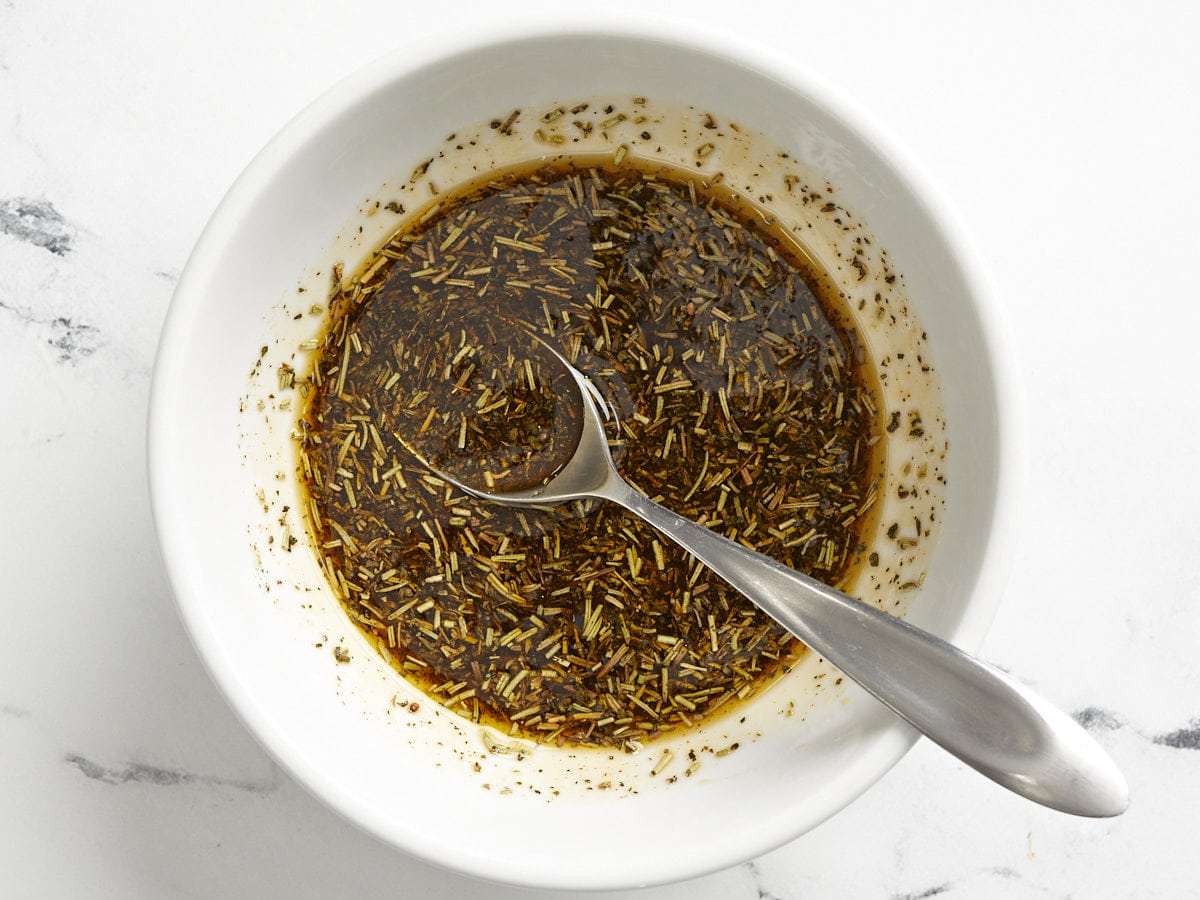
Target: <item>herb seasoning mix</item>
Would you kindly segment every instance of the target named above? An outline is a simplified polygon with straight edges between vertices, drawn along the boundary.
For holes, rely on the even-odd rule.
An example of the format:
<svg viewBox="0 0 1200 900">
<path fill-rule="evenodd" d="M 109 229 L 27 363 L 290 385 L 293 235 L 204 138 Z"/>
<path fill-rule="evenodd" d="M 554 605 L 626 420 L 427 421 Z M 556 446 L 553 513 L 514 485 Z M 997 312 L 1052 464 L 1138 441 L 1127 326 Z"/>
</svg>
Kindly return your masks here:
<svg viewBox="0 0 1200 900">
<path fill-rule="evenodd" d="M 618 747 L 694 724 L 785 672 L 804 649 L 786 631 L 694 559 L 617 505 L 586 501 L 555 508 L 517 510 L 470 498 L 435 476 L 423 459 L 466 480 L 532 484 L 569 458 L 578 424 L 573 384 L 538 345 L 549 342 L 595 381 L 621 415 L 609 435 L 622 476 L 665 506 L 832 585 L 846 584 L 867 551 L 861 538 L 876 501 L 882 449 L 875 379 L 830 278 L 744 199 L 679 170 L 610 158 L 576 158 L 505 172 L 446 195 L 397 234 L 345 285 L 337 271 L 330 325 L 311 376 L 300 441 L 308 517 L 327 577 L 350 616 L 398 670 L 445 706 L 467 717 L 540 741 Z"/>
</svg>

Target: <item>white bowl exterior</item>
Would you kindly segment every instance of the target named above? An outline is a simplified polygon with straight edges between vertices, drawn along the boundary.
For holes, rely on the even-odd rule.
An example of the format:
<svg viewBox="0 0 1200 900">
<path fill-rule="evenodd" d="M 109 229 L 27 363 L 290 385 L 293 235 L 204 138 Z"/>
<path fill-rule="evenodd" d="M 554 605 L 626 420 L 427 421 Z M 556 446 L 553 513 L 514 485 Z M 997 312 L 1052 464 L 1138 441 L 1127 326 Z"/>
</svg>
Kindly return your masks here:
<svg viewBox="0 0 1200 900">
<path fill-rule="evenodd" d="M 971 650 L 979 646 L 998 603 L 1010 553 L 1015 475 L 1022 463 L 1013 377 L 999 304 L 952 215 L 922 175 L 847 102 L 788 61 L 689 27 L 644 23 L 636 31 L 578 25 L 483 40 L 454 39 L 441 46 L 394 54 L 345 81 L 299 116 L 254 160 L 213 216 L 181 278 L 164 331 L 155 371 L 149 431 L 152 496 L 162 550 L 183 618 L 212 676 L 251 730 L 290 772 L 334 808 L 381 838 L 441 865 L 502 881 L 552 887 L 607 888 L 671 881 L 724 867 L 764 852 L 810 829 L 842 808 L 887 771 L 913 743 L 913 732 L 860 693 L 811 715 L 801 742 L 762 745 L 733 777 L 695 780 L 681 789 L 578 802 L 490 794 L 452 771 L 379 770 L 392 735 L 348 713 L 304 648 L 279 631 L 249 555 L 243 524 L 248 503 L 236 441 L 238 401 L 263 336 L 263 311 L 327 250 L 332 226 L 347 220 L 344 197 L 369 196 L 387 176 L 404 171 L 457 127 L 518 105 L 605 93 L 647 93 L 723 110 L 776 138 L 829 178 L 885 244 L 919 311 L 942 379 L 950 442 L 947 513 L 936 562 L 909 619 Z"/>
</svg>

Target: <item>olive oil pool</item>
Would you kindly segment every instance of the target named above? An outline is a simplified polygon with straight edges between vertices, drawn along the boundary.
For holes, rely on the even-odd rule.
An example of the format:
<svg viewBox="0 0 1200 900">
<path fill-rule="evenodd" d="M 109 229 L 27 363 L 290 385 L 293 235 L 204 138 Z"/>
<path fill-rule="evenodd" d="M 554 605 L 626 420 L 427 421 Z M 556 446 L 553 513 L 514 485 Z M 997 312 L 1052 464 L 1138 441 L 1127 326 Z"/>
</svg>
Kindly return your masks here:
<svg viewBox="0 0 1200 900">
<path fill-rule="evenodd" d="M 576 389 L 542 344 L 550 344 L 592 378 L 617 413 L 608 436 L 623 477 L 669 508 L 832 585 L 843 585 L 864 561 L 863 533 L 876 498 L 882 453 L 878 387 L 831 278 L 749 201 L 678 169 L 567 156 L 555 162 L 503 172 L 439 197 L 337 288 L 301 420 L 300 455 L 309 524 L 329 583 L 352 619 L 399 672 L 448 709 L 516 735 L 557 744 L 626 747 L 696 723 L 759 690 L 794 664 L 804 646 L 706 568 L 617 505 L 589 501 L 542 509 L 515 509 L 471 498 L 437 476 L 435 469 L 516 486 L 546 478 L 570 456 L 578 430 Z"/>
</svg>

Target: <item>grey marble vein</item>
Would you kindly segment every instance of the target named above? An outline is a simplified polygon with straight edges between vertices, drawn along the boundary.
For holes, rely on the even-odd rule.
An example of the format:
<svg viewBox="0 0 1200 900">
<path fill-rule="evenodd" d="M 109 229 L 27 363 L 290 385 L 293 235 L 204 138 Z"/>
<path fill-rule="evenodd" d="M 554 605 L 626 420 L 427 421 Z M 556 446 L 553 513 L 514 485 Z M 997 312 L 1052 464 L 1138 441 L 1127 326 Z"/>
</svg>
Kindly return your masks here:
<svg viewBox="0 0 1200 900">
<path fill-rule="evenodd" d="M 969 878 L 958 881 L 944 881 L 919 890 L 891 895 L 889 900 L 918 900 L 953 893 L 969 897 L 974 895 L 977 889 L 973 885 L 981 877 L 986 879 L 990 876 L 1006 880 L 1022 880 L 1021 874 L 1013 868 L 1006 866 L 995 866 L 976 871 Z"/>
<path fill-rule="evenodd" d="M 48 322 L 51 333 L 48 343 L 58 351 L 60 362 L 73 363 L 94 353 L 99 345 L 99 330 L 94 326 L 84 323 L 77 322 L 70 318 L 59 316 Z"/>
<path fill-rule="evenodd" d="M 1147 735 L 1143 732 L 1137 732 L 1154 744 L 1175 749 L 1200 750 L 1200 719 L 1192 719 L 1186 726 L 1155 735 Z M 1126 726 L 1114 713 L 1098 707 L 1087 707 L 1074 713 L 1073 718 L 1089 731 L 1113 731 Z"/>
<path fill-rule="evenodd" d="M 951 882 L 945 882 L 916 892 L 911 892 L 900 894 L 893 894 L 889 900 L 922 900 L 943 894 L 951 890 L 952 886 Z"/>
<path fill-rule="evenodd" d="M 1087 731 L 1112 731 L 1121 728 L 1123 724 L 1117 716 L 1108 710 L 1093 706 L 1084 708 L 1073 713 L 1071 717 Z"/>
<path fill-rule="evenodd" d="M 0 300 L 0 309 L 8 312 L 27 324 L 39 326 L 47 330 L 46 343 L 58 353 L 58 362 L 74 364 L 96 352 L 101 343 L 101 334 L 99 329 L 92 325 L 78 321 L 68 316 L 38 317 L 29 310 Z"/>
<path fill-rule="evenodd" d="M 744 862 L 744 867 L 750 873 L 758 900 L 783 900 L 782 896 L 774 892 L 767 889 L 763 883 L 761 869 L 754 861 Z"/>
<path fill-rule="evenodd" d="M 134 783 L 168 787 L 195 784 L 226 787 L 255 794 L 269 794 L 281 787 L 282 779 L 280 771 L 273 765 L 271 778 L 259 780 L 244 780 L 200 775 L 181 769 L 168 769 L 137 762 L 131 762 L 119 767 L 104 766 L 80 754 L 71 753 L 64 756 L 64 762 L 75 767 L 87 778 L 111 785 Z"/>
<path fill-rule="evenodd" d="M 1200 750 L 1200 719 L 1194 719 L 1186 727 L 1152 737 L 1153 743 L 1177 749 Z"/>
<path fill-rule="evenodd" d="M 49 201 L 19 197 L 0 200 L 0 234 L 7 234 L 17 239 L 43 248 L 54 254 L 62 256 L 71 251 L 74 237 L 74 230 L 57 209 Z"/>
</svg>

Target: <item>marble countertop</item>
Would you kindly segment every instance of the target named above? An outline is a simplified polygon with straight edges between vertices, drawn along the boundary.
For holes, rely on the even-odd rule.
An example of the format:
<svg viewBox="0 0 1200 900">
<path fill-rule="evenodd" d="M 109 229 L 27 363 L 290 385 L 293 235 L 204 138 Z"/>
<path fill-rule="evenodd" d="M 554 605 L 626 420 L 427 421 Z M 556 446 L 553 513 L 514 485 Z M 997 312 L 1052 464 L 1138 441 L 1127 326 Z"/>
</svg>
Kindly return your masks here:
<svg viewBox="0 0 1200 900">
<path fill-rule="evenodd" d="M 661 11 L 703 19 L 794 54 L 856 98 L 904 141 L 954 200 L 990 263 L 1019 338 L 1031 446 L 1022 537 L 1008 593 L 982 654 L 1071 711 L 1117 759 L 1131 783 L 1133 807 L 1118 820 L 1077 820 L 1013 798 L 924 741 L 860 801 L 808 835 L 755 861 L 694 881 L 637 894 L 649 898 L 1200 897 L 1195 835 L 1200 794 L 1200 571 L 1194 516 L 1200 505 L 1200 437 L 1193 362 L 1200 317 L 1193 274 L 1200 249 L 1199 7 L 1167 0 L 1137 4 L 794 3 L 659 3 Z M 446 874 L 376 842 L 333 814 L 273 765 L 212 686 L 179 623 L 158 558 L 144 472 L 144 423 L 154 348 L 176 279 L 207 217 L 244 164 L 287 119 L 336 79 L 391 48 L 487 12 L 482 0 L 435 5 L 222 0 L 201 4 L 0 0 L 0 663 L 0 894 L 15 897 L 523 897 L 523 892 Z M 509 3 L 513 17 L 561 6 Z"/>
</svg>

